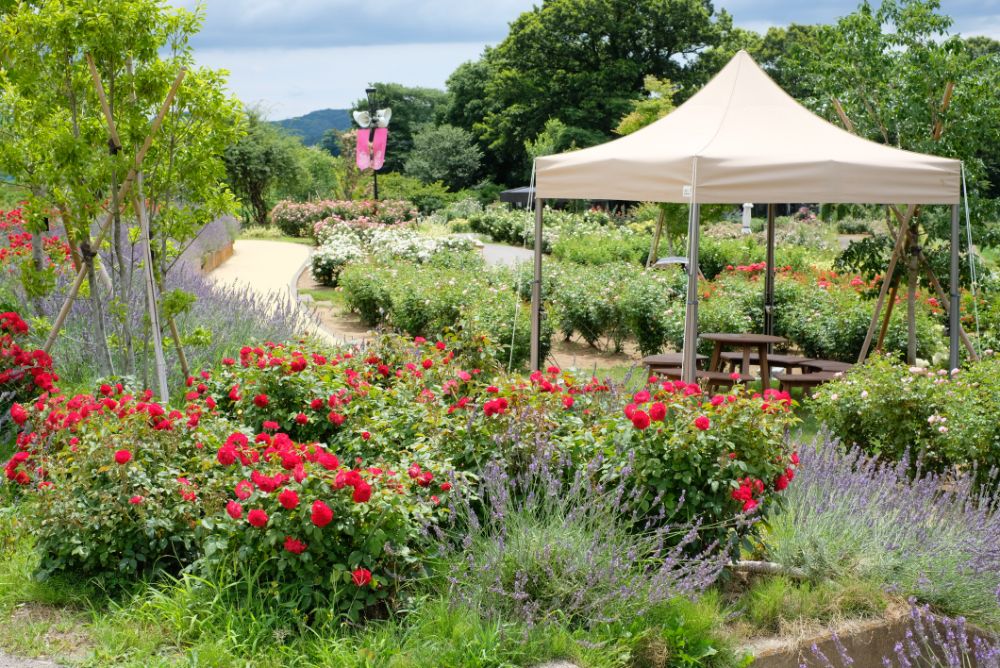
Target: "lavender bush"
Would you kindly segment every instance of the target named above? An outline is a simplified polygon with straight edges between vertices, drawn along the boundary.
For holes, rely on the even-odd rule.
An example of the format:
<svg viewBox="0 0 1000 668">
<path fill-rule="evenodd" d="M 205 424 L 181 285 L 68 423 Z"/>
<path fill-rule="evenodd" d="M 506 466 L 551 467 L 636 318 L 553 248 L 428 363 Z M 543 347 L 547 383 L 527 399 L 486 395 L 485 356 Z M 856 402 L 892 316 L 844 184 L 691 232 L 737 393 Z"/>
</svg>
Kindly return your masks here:
<svg viewBox="0 0 1000 668">
<path fill-rule="evenodd" d="M 801 568 L 815 578 L 867 578 L 897 592 L 914 596 L 950 614 L 960 614 L 981 623 L 1000 627 L 1000 496 L 976 488 L 972 473 L 956 478 L 908 473 L 910 462 L 887 463 L 866 455 L 858 448 L 843 449 L 828 439 L 800 449 L 801 464 L 794 484 L 787 491 L 783 506 L 770 512 L 764 550 L 772 561 Z"/>
<path fill-rule="evenodd" d="M 628 511 L 626 483 L 606 490 L 594 482 L 600 462 L 582 469 L 540 451 L 522 475 L 509 477 L 500 461 L 487 465 L 481 477 L 480 500 L 462 496 L 455 504 L 455 518 L 463 530 L 447 566 L 452 598 L 469 606 L 487 618 L 515 618 L 530 624 L 558 621 L 586 627 L 639 617 L 652 607 L 679 597 L 696 595 L 713 583 L 727 562 L 727 551 L 715 543 L 693 557 L 686 552 L 698 535 L 698 526 L 663 526 L 662 517 L 641 522 Z"/>
<path fill-rule="evenodd" d="M 201 254 L 223 246 L 231 231 L 226 220 L 212 222 L 168 267 L 164 284 L 166 290 L 181 290 L 195 296 L 194 305 L 177 317 L 176 322 L 191 370 L 212 366 L 222 357 L 234 355 L 241 347 L 252 342 L 290 340 L 315 327 L 312 314 L 290 299 L 263 298 L 247 287 L 218 285 L 200 272 Z M 152 347 L 149 341 L 141 245 L 129 241 L 127 230 L 123 230 L 120 242 L 125 262 L 127 292 L 104 299 L 100 310 L 88 290 L 84 290 L 74 303 L 52 353 L 58 364 L 64 386 L 87 386 L 97 377 L 132 375 L 144 388 L 152 384 Z M 41 307 L 41 316 L 51 324 L 63 303 L 72 275 L 65 272 L 58 276 L 55 288 L 48 296 L 31 302 Z M 184 380 L 170 330 L 164 327 L 165 354 L 170 370 L 170 385 L 178 388 Z M 10 294 L 15 300 L 28 303 L 18 276 L 4 273 L 0 278 L 0 294 Z M 47 328 L 35 326 L 32 333 L 41 339 L 47 335 Z M 131 335 L 133 354 L 129 355 L 124 340 Z M 106 267 L 112 264 L 104 251 L 101 256 Z M 100 337 L 102 331 L 107 335 L 109 345 Z"/>
<path fill-rule="evenodd" d="M 1000 668 L 1000 640 L 994 637 L 988 637 L 973 629 L 968 628 L 964 617 L 948 618 L 933 614 L 928 606 L 913 606 L 904 639 L 896 643 L 892 655 L 883 657 L 881 664 L 884 668 L 913 668 L 917 667 L 940 668 Z M 810 650 L 814 660 L 811 665 L 826 668 L 846 668 L 857 665 L 861 668 L 836 636 L 833 640 L 838 653 L 830 657 L 814 644 Z M 804 662 L 801 668 L 809 668 Z"/>
</svg>

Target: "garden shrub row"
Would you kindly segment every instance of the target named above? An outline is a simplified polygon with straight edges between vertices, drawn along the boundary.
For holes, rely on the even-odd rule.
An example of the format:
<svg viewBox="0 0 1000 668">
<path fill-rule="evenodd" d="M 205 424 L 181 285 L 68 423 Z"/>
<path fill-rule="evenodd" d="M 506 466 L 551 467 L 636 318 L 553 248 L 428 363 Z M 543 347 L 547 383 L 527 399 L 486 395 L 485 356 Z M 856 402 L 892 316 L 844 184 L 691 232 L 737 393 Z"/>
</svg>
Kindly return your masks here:
<svg viewBox="0 0 1000 668">
<path fill-rule="evenodd" d="M 338 222 L 349 222 L 359 226 L 376 224 L 387 225 L 409 222 L 416 219 L 417 211 L 410 203 L 402 200 L 359 201 L 345 200 L 318 200 L 303 202 L 283 199 L 274 206 L 270 214 L 270 222 L 281 230 L 285 235 L 296 237 L 314 237 L 316 224 L 326 221 L 330 224 Z"/>
</svg>

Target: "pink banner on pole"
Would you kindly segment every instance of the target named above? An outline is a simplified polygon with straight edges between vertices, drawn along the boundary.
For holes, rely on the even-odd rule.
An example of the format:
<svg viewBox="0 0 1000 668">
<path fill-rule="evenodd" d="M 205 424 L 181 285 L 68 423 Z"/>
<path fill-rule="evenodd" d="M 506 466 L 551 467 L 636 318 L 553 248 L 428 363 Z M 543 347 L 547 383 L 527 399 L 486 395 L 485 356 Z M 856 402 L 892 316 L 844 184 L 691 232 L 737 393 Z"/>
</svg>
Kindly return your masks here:
<svg viewBox="0 0 1000 668">
<path fill-rule="evenodd" d="M 374 139 L 372 144 L 373 148 L 373 153 L 372 166 L 375 171 L 380 170 L 384 164 L 386 152 L 388 129 L 380 127 L 375 129 Z"/>
<path fill-rule="evenodd" d="M 371 161 L 371 148 L 369 142 L 369 134 L 370 130 L 366 128 L 362 128 L 357 131 L 356 163 L 360 171 L 364 171 L 369 168 Z"/>
</svg>

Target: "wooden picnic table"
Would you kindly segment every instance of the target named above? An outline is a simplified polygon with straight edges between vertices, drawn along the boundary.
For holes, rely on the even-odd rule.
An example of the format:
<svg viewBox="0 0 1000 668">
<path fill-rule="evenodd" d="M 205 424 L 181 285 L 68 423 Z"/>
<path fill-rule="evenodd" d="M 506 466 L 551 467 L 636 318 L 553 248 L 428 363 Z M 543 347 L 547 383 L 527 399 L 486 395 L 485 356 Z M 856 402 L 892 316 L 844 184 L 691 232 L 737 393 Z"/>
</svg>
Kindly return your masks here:
<svg viewBox="0 0 1000 668">
<path fill-rule="evenodd" d="M 764 388 L 770 387 L 770 369 L 767 355 L 769 345 L 786 343 L 786 339 L 778 336 L 758 334 L 722 333 L 704 333 L 699 336 L 706 340 L 714 342 L 714 347 L 709 367 L 709 372 L 719 372 L 723 346 L 742 350 L 742 356 L 740 374 L 749 375 L 751 353 L 756 352 L 761 374 L 761 378 Z"/>
</svg>

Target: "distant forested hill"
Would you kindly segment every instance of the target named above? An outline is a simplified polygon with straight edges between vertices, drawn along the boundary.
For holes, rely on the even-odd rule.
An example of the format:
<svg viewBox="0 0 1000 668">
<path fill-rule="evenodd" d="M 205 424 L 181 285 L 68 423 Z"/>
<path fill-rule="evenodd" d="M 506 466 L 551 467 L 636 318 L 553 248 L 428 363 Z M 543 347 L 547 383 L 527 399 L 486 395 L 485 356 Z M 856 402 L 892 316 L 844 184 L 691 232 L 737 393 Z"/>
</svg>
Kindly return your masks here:
<svg viewBox="0 0 1000 668">
<path fill-rule="evenodd" d="M 349 109 L 324 109 L 311 112 L 303 116 L 276 121 L 272 122 L 293 134 L 300 136 L 305 145 L 314 145 L 320 141 L 324 132 L 330 129 L 336 129 L 343 132 L 351 127 L 351 115 Z"/>
</svg>

